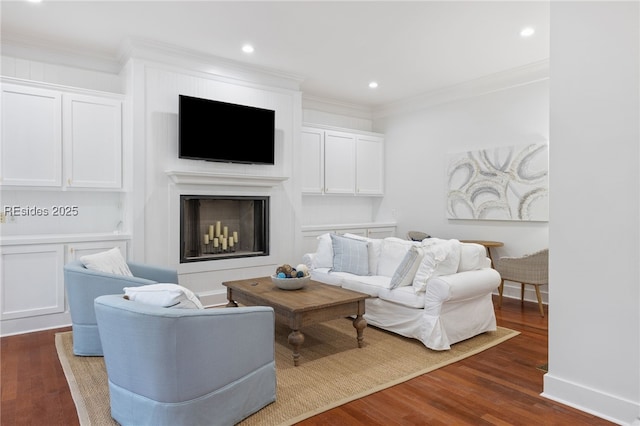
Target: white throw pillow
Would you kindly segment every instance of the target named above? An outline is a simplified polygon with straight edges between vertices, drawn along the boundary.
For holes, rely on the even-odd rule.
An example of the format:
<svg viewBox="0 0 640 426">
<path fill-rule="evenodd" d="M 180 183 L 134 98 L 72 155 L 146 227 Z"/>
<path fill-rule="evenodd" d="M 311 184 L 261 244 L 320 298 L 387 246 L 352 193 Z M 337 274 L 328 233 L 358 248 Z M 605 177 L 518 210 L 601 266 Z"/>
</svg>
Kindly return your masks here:
<svg viewBox="0 0 640 426">
<path fill-rule="evenodd" d="M 317 237 L 318 245 L 314 259 L 314 268 L 332 268 L 333 264 L 333 253 L 332 242 L 330 233 L 326 233 Z"/>
<path fill-rule="evenodd" d="M 146 304 L 163 307 L 167 307 L 187 309 L 205 309 L 193 291 L 179 285 L 171 283 L 158 283 L 136 287 L 124 287 L 125 296 L 130 300 Z"/>
<path fill-rule="evenodd" d="M 398 267 L 411 246 L 420 244 L 418 243 L 414 243 L 408 240 L 403 240 L 396 237 L 388 237 L 383 239 L 382 246 L 378 266 L 377 274 L 383 276 L 392 277 Z"/>
<path fill-rule="evenodd" d="M 437 276 L 453 274 L 457 272 L 460 259 L 460 242 L 456 240 L 441 241 L 431 241 L 427 244 L 423 245 L 424 255 L 416 273 L 412 284 L 415 292 L 417 293 L 425 291 L 429 279 Z"/>
<path fill-rule="evenodd" d="M 333 266 L 331 269 L 332 272 L 347 272 L 356 275 L 369 275 L 369 265 L 368 242 L 357 239 L 331 234 L 332 245 L 334 254 L 333 259 Z"/>
<path fill-rule="evenodd" d="M 461 243 L 460 248 L 461 246 L 460 264 L 459 262 L 458 272 L 475 270 L 485 268 L 490 266 L 490 261 L 487 257 L 486 248 L 480 244 L 472 243 Z"/>
<path fill-rule="evenodd" d="M 416 273 L 424 254 L 424 249 L 421 247 L 411 246 L 409 250 L 391 278 L 390 289 L 412 285 Z"/>
<path fill-rule="evenodd" d="M 87 269 L 108 273 L 126 276 L 133 276 L 125 260 L 118 247 L 114 247 L 113 249 L 103 252 L 83 256 L 79 259 Z"/>
</svg>

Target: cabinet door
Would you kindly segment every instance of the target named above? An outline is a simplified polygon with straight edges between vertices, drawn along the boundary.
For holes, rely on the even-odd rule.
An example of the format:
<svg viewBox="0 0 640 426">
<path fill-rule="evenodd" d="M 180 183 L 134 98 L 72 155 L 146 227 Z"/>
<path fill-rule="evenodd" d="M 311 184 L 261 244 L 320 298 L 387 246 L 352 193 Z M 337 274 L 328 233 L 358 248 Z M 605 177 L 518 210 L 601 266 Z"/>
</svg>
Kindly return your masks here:
<svg viewBox="0 0 640 426">
<path fill-rule="evenodd" d="M 2 185 L 29 186 L 61 186 L 62 139 L 61 134 L 61 96 L 59 92 L 43 89 L 2 84 L 2 136 L 0 144 L 0 176 Z"/>
<path fill-rule="evenodd" d="M 71 94 L 64 94 L 64 132 L 65 170 L 66 184 L 70 187 L 99 188 L 120 188 L 122 184 L 122 103 L 118 100 L 96 97 Z"/>
<path fill-rule="evenodd" d="M 2 294 L 0 316 L 2 320 L 65 312 L 63 271 L 64 259 L 63 246 L 58 244 L 39 244 L 37 245 L 23 245 L 2 247 L 0 271 L 2 284 Z"/>
<path fill-rule="evenodd" d="M 127 260 L 127 241 L 118 240 L 116 241 L 100 241 L 90 242 L 72 243 L 67 245 L 67 263 L 74 260 L 80 259 L 80 257 L 87 255 L 106 251 L 116 247 L 118 247 L 123 257 Z"/>
<path fill-rule="evenodd" d="M 371 228 L 367 229 L 367 236 L 370 238 L 381 239 L 389 237 L 394 237 L 396 232 L 396 227 L 380 227 L 378 228 Z"/>
<path fill-rule="evenodd" d="M 358 136 L 356 142 L 356 195 L 383 195 L 384 191 L 384 144 L 382 138 L 373 136 Z"/>
<path fill-rule="evenodd" d="M 355 194 L 355 142 L 356 138 L 354 134 L 330 131 L 325 131 L 325 187 L 324 192 L 327 194 Z"/>
<path fill-rule="evenodd" d="M 301 139 L 302 167 L 302 193 L 318 194 L 322 193 L 324 189 L 324 131 L 319 129 L 303 128 Z"/>
</svg>

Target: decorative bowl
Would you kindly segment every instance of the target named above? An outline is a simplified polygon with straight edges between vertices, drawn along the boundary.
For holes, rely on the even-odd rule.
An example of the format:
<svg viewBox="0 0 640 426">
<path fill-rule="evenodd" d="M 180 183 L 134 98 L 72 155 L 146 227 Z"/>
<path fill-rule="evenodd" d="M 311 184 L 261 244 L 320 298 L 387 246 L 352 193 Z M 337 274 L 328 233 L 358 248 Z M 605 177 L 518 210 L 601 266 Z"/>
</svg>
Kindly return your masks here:
<svg viewBox="0 0 640 426">
<path fill-rule="evenodd" d="M 279 278 L 275 275 L 271 275 L 271 279 L 274 285 L 281 289 L 286 290 L 296 290 L 305 287 L 310 280 L 311 276 L 307 276 L 296 278 Z"/>
</svg>

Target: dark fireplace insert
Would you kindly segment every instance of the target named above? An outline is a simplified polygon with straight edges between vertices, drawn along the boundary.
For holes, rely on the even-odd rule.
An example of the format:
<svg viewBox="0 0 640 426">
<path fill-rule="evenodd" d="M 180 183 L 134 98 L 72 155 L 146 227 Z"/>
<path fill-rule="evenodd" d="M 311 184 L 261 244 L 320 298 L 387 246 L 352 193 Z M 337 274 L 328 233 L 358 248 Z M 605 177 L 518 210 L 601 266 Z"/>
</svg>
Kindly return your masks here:
<svg viewBox="0 0 640 426">
<path fill-rule="evenodd" d="M 215 260 L 244 257 L 265 256 L 269 254 L 269 197 L 241 196 L 222 196 L 180 195 L 180 263 Z"/>
</svg>

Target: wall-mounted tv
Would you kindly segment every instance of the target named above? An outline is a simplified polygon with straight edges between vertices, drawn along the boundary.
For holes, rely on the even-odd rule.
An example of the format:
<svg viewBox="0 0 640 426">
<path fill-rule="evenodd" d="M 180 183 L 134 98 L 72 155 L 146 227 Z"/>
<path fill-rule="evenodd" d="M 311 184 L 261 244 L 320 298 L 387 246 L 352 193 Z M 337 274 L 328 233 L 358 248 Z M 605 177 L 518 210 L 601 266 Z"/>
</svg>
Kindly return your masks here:
<svg viewBox="0 0 640 426">
<path fill-rule="evenodd" d="M 252 164 L 274 164 L 275 111 L 266 109 L 182 95 L 179 95 L 179 158 L 224 162 Z"/>
</svg>

